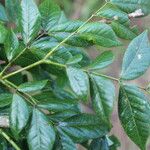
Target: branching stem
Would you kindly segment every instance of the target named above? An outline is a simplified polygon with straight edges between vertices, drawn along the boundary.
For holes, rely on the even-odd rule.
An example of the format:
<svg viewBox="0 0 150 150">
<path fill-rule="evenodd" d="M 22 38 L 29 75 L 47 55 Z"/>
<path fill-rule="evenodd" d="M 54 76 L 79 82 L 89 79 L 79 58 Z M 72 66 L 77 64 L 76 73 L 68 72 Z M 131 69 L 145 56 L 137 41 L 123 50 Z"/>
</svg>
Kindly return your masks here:
<svg viewBox="0 0 150 150">
<path fill-rule="evenodd" d="M 107 4 L 106 2 L 104 6 L 103 6 L 94 13 L 92 14 L 90 18 L 85 21 L 77 30 L 72 33 L 61 42 L 50 51 L 43 59 L 32 64 L 26 67 L 20 69 L 4 76 L 2 78 L 3 73 L 11 66 L 13 62 L 21 56 L 27 48 L 26 48 L 13 60 L 8 64 L 0 74 L 0 77 L 3 79 L 5 79 L 10 77 L 25 70 L 32 68 L 40 64 L 41 64 L 55 52 L 59 47 L 63 44 L 71 37 L 80 31 L 84 25 L 86 25 L 99 11 Z"/>
</svg>

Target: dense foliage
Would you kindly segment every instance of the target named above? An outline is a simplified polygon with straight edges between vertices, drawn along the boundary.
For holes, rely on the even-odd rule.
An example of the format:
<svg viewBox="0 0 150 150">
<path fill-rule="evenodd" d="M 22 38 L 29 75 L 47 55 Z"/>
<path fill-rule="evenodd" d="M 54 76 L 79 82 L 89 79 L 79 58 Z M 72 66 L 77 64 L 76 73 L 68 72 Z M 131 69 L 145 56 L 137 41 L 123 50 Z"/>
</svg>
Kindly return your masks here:
<svg viewBox="0 0 150 150">
<path fill-rule="evenodd" d="M 150 86 L 142 88 L 137 85 L 129 84 L 127 81 L 136 79 L 145 73 L 150 65 L 150 45 L 147 30 L 140 34 L 137 26 L 131 26 L 130 19 L 134 17 L 145 17 L 150 11 L 150 0 L 145 0 L 141 1 L 135 0 L 111 0 L 107 2 L 86 21 L 73 20 L 69 20 L 53 0 L 45 0 L 38 6 L 31 0 L 5 0 L 5 7 L 0 4 L 0 102 L 0 149 L 4 150 L 8 149 L 25 150 L 77 150 L 77 144 L 84 146 L 87 150 L 116 150 L 120 144 L 117 138 L 109 133 L 112 127 L 110 119 L 116 97 L 116 88 L 113 82 L 115 82 L 119 85 L 118 112 L 120 121 L 126 133 L 133 142 L 142 150 L 146 150 L 146 144 L 150 134 L 150 105 L 148 95 L 150 92 Z M 109 50 L 103 52 L 92 61 L 85 50 L 89 47 L 95 45 L 108 48 L 122 45 L 121 39 L 132 40 L 125 53 L 123 59 L 122 70 L 118 78 L 106 75 L 99 71 L 113 63 L 115 58 L 113 52 Z M 88 103 L 92 105 L 93 113 L 88 113 L 83 106 Z M 96 21 L 91 21 L 94 17 Z"/>
</svg>

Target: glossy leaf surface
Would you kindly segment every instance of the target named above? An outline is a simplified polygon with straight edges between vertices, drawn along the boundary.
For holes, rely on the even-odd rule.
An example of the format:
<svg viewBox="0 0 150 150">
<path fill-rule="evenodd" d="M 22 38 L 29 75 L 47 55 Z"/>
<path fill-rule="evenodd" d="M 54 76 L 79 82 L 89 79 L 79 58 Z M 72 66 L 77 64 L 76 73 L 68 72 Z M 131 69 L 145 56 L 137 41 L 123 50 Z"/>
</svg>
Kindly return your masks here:
<svg viewBox="0 0 150 150">
<path fill-rule="evenodd" d="M 25 44 L 28 44 L 37 34 L 39 30 L 39 20 L 40 16 L 39 11 L 34 1 L 32 0 L 22 0 L 21 5 L 21 19 L 22 33 L 23 39 Z"/>
<path fill-rule="evenodd" d="M 49 80 L 43 80 L 41 81 L 35 81 L 24 83 L 20 85 L 19 84 L 18 90 L 22 92 L 32 92 L 37 91 L 43 89 L 46 85 L 48 81 Z"/>
<path fill-rule="evenodd" d="M 140 76 L 149 68 L 150 64 L 150 46 L 148 38 L 147 32 L 144 32 L 137 37 L 130 43 L 126 52 L 125 53 L 123 60 L 122 70 L 121 77 L 122 79 L 129 80 L 137 78 Z"/>
<path fill-rule="evenodd" d="M 149 101 L 145 95 L 136 87 L 132 85 L 122 85 L 120 89 L 119 96 L 118 109 L 120 120 L 124 129 L 127 134 L 135 144 L 136 144 L 142 149 L 140 150 L 145 150 L 147 140 L 149 136 L 150 132 L 150 117 L 149 119 L 150 113 L 150 105 Z"/>
<path fill-rule="evenodd" d="M 89 70 L 96 70 L 101 69 L 106 67 L 112 63 L 114 59 L 114 56 L 112 52 L 110 51 L 106 51 L 100 54 L 100 55 L 96 57 L 88 67 Z"/>
<path fill-rule="evenodd" d="M 70 82 L 70 84 L 73 90 L 76 94 L 76 95 L 80 97 L 84 100 L 86 100 L 88 95 L 89 87 L 89 82 L 87 74 L 82 71 L 82 70 L 72 67 L 68 67 L 67 70 L 67 75 Z"/>
<path fill-rule="evenodd" d="M 109 80 L 103 77 L 98 76 L 93 74 L 90 75 L 91 83 L 91 89 L 92 87 L 91 95 L 93 103 L 94 110 L 95 110 L 97 114 L 100 118 L 102 120 L 106 122 L 109 122 L 110 116 L 112 112 L 113 108 L 113 106 L 115 98 L 115 88 L 112 82 Z"/>
<path fill-rule="evenodd" d="M 46 117 L 43 113 L 36 109 L 33 110 L 31 125 L 30 128 L 28 135 L 28 139 L 29 149 L 32 150 L 52 150 L 55 139 L 55 132 L 53 126 L 48 121 Z"/>
<path fill-rule="evenodd" d="M 14 93 L 11 107 L 10 120 L 11 128 L 14 133 L 14 135 L 18 135 L 23 129 L 27 124 L 29 117 L 29 110 L 28 106 L 25 101 L 22 97 L 16 94 L 15 95 Z"/>
</svg>

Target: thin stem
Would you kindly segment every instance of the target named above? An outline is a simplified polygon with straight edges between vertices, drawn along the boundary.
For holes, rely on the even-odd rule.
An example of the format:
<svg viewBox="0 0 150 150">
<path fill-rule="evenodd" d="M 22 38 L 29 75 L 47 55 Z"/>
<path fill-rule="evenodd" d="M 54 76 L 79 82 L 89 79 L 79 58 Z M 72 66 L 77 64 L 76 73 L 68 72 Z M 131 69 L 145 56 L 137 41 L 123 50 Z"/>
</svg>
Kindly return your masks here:
<svg viewBox="0 0 150 150">
<path fill-rule="evenodd" d="M 32 105 L 37 105 L 37 102 L 32 98 L 33 97 L 28 94 L 27 93 L 18 91 L 18 92 L 23 94 L 31 100 L 33 102 L 31 102 L 26 98 Z M 9 85 L 17 90 L 18 88 L 16 85 L 9 81 L 5 79 L 4 82 L 8 85 Z"/>
<path fill-rule="evenodd" d="M 120 80 L 114 77 L 105 75 L 103 74 L 101 74 L 94 72 L 91 73 L 93 74 L 107 78 L 114 81 L 120 82 Z M 45 63 L 54 65 L 60 67 L 67 68 L 67 66 L 63 64 L 58 63 L 50 61 L 46 61 L 48 60 L 44 61 Z M 84 70 L 82 69 L 84 72 L 89 73 L 88 70 Z"/>
<path fill-rule="evenodd" d="M 37 103 L 36 102 L 29 94 L 25 93 L 23 93 L 16 90 L 19 88 L 11 82 L 7 80 L 0 80 L 1 83 L 7 87 L 13 90 L 15 90 L 19 93 L 18 94 L 24 97 L 26 101 L 27 100 L 31 105 L 35 106 Z M 27 98 L 27 97 L 30 99 L 29 101 Z M 22 95 L 23 94 L 25 95 Z M 26 96 L 26 97 L 25 98 L 25 96 Z M 30 102 L 30 100 L 31 100 L 31 101 Z"/>
<path fill-rule="evenodd" d="M 77 33 L 82 29 L 82 26 L 83 28 L 85 24 L 86 25 L 95 15 L 96 17 L 96 14 L 107 4 L 107 2 L 104 6 L 99 9 L 93 14 L 92 13 L 91 17 L 86 20 L 77 30 L 72 33 L 61 42 L 48 53 L 44 58 L 44 60 L 45 60 L 53 54 L 59 47 L 63 44 L 71 37 Z"/>
<path fill-rule="evenodd" d="M 13 149 L 20 150 L 21 150 L 13 140 L 1 129 L 0 128 L 0 133 L 11 145 L 15 148 Z"/>
<path fill-rule="evenodd" d="M 102 74 L 94 72 L 91 73 L 98 76 L 104 77 L 117 82 L 120 82 L 120 80 L 114 77 Z M 87 72 L 89 71 L 85 70 L 83 71 Z"/>
<path fill-rule="evenodd" d="M 44 60 L 44 63 L 54 65 L 59 67 L 66 68 L 67 66 L 63 64 L 58 63 L 47 60 Z"/>
<path fill-rule="evenodd" d="M 6 70 L 7 72 L 7 69 L 11 66 L 13 62 L 17 60 L 26 50 L 28 48 L 24 48 L 17 56 L 18 57 L 15 57 L 12 61 L 11 60 L 5 68 L 4 68 L 0 74 L 1 77 Z"/>
<path fill-rule="evenodd" d="M 63 44 L 71 37 L 75 34 L 79 32 L 85 24 L 87 24 L 100 10 L 108 3 L 105 3 L 105 5 L 99 9 L 94 13 L 92 14 L 90 18 L 85 21 L 77 30 L 72 33 L 61 42 L 50 51 L 43 59 L 39 61 L 28 66 L 13 72 L 9 74 L 2 77 L 2 79 L 5 79 L 10 77 L 25 70 L 32 68 L 40 64 L 41 64 L 49 57 Z"/>
<path fill-rule="evenodd" d="M 31 69 L 32 68 L 43 63 L 43 60 L 39 60 L 41 61 L 38 61 L 26 67 L 20 69 L 9 74 L 2 77 L 2 79 L 6 79 L 12 76 L 25 70 Z"/>
</svg>

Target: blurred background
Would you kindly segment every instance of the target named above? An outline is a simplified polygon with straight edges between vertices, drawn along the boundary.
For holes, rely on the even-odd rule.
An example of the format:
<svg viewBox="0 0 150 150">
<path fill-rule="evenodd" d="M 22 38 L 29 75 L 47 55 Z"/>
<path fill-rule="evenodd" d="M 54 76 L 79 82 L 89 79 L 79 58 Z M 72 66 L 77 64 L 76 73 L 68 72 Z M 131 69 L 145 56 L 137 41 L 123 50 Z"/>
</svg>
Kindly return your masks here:
<svg viewBox="0 0 150 150">
<path fill-rule="evenodd" d="M 65 11 L 66 16 L 67 16 L 71 19 L 78 19 L 85 20 L 94 12 L 99 8 L 102 6 L 105 1 L 103 0 L 53 0 L 57 2 L 62 9 L 63 10 Z M 113 126 L 112 131 L 111 133 L 118 137 L 121 143 L 119 150 L 139 150 L 133 142 L 127 137 L 122 128 L 119 121 L 117 111 L 117 106 L 118 88 L 116 84 L 116 99 L 115 108 L 112 117 Z M 105 70 L 101 70 L 107 74 L 117 78 L 119 77 L 119 75 L 122 63 L 122 58 L 126 49 L 127 48 L 130 41 L 125 40 L 121 40 L 124 45 L 120 47 L 111 48 L 111 49 L 114 53 L 116 57 L 115 61 L 114 62 L 110 67 Z M 140 18 L 141 19 L 137 18 L 132 20 L 132 24 L 136 24 L 138 25 L 141 32 L 146 29 L 150 30 L 150 16 L 146 16 L 148 17 Z M 142 87 L 146 87 L 150 81 L 150 69 L 149 69 L 144 76 L 136 80 L 132 81 L 132 83 L 137 84 L 138 84 Z M 108 49 L 100 47 L 92 47 L 86 50 L 88 51 L 88 52 L 92 59 L 93 58 L 94 58 L 103 51 Z M 38 5 L 43 0 L 35 0 Z M 4 4 L 4 0 L 0 0 L 0 2 Z M 150 141 L 149 139 L 149 144 L 147 145 L 150 145 Z M 148 150 L 150 150 L 150 146 L 148 148 Z M 83 150 L 85 149 L 81 148 L 79 149 Z"/>
</svg>

